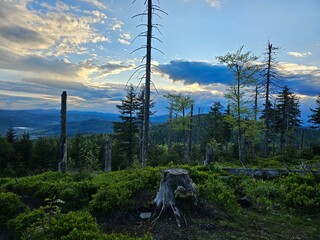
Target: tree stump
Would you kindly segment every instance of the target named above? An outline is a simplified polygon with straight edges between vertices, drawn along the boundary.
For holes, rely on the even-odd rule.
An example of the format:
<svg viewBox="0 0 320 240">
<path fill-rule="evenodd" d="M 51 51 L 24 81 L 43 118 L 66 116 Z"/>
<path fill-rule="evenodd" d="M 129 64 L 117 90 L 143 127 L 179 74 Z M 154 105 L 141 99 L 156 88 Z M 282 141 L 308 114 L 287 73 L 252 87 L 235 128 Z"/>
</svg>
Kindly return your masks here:
<svg viewBox="0 0 320 240">
<path fill-rule="evenodd" d="M 213 147 L 209 146 L 207 146 L 206 149 L 206 157 L 204 161 L 204 166 L 208 166 L 210 164 L 215 162 L 214 150 Z"/>
<path fill-rule="evenodd" d="M 161 179 L 160 186 L 155 199 L 153 200 L 156 205 L 156 209 L 153 217 L 155 217 L 158 210 L 161 209 L 159 214 L 154 221 L 154 222 L 158 220 L 164 211 L 167 207 L 171 207 L 175 217 L 178 226 L 181 227 L 182 222 L 186 226 L 187 224 L 186 219 L 180 210 L 178 209 L 176 201 L 179 198 L 190 198 L 196 201 L 196 186 L 193 182 L 189 175 L 188 171 L 183 169 L 167 169 L 163 170 Z"/>
</svg>

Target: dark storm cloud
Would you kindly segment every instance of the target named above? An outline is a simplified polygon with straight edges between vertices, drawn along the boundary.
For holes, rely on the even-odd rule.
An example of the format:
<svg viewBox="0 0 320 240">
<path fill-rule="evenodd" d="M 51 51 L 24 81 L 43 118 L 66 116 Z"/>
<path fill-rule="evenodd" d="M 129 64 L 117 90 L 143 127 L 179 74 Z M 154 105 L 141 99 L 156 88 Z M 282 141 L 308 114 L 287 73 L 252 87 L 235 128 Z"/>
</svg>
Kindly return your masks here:
<svg viewBox="0 0 320 240">
<path fill-rule="evenodd" d="M 215 65 L 205 62 L 201 62 L 181 60 L 174 60 L 167 64 L 163 64 L 159 66 L 163 73 L 168 75 L 171 80 L 177 81 L 181 81 L 187 84 L 197 83 L 202 84 L 212 84 L 217 83 L 226 84 L 231 81 L 233 76 L 229 69 L 225 66 L 221 65 Z"/>
<path fill-rule="evenodd" d="M 159 66 L 162 73 L 168 75 L 171 80 L 176 81 L 180 81 L 186 84 L 198 83 L 205 85 L 212 84 L 216 83 L 225 84 L 231 83 L 234 76 L 230 71 L 227 66 L 221 65 L 216 65 L 209 63 L 205 62 L 201 62 L 181 60 L 174 60 L 167 64 L 163 64 Z M 288 70 L 284 76 L 283 74 L 280 80 L 282 86 L 286 85 L 296 93 L 311 96 L 317 96 L 320 92 L 320 74 L 319 70 L 314 70 L 310 72 L 300 72 L 298 73 L 295 71 L 290 72 Z"/>
</svg>

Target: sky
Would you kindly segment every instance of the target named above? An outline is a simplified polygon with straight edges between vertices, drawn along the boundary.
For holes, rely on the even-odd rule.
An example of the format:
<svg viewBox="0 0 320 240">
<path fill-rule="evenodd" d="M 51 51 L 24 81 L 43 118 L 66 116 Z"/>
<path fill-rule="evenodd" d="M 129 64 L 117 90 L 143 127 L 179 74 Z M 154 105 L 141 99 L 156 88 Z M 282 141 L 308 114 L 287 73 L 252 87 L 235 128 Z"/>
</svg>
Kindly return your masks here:
<svg viewBox="0 0 320 240">
<path fill-rule="evenodd" d="M 0 0 L 0 109 L 59 109 L 61 91 L 68 91 L 68 110 L 94 111 L 118 113 L 116 106 L 124 97 L 127 84 L 139 85 L 142 74 L 135 71 L 145 54 L 144 49 L 136 50 L 145 45 L 146 40 L 144 36 L 136 37 L 145 31 L 146 18 L 141 16 L 132 17 L 145 11 L 144 0 L 57 0 Z M 159 16 L 154 16 L 153 20 L 158 28 L 153 30 L 154 36 L 160 40 L 153 39 L 153 53 L 152 96 L 156 103 L 154 109 L 158 115 L 167 114 L 167 103 L 162 94 L 170 93 L 179 93 L 194 98 L 196 109 L 201 108 L 201 112 L 207 112 L 214 102 L 220 101 L 223 105 L 227 104 L 224 94 L 233 77 L 225 66 L 219 64 L 216 57 L 235 52 L 244 44 L 244 52 L 250 51 L 262 60 L 269 41 L 275 46 L 280 48 L 277 54 L 282 85 L 286 85 L 299 97 L 304 121 L 310 113 L 310 109 L 315 107 L 316 96 L 320 94 L 320 0 L 165 0 L 154 1 L 166 14 L 159 12 Z"/>
</svg>

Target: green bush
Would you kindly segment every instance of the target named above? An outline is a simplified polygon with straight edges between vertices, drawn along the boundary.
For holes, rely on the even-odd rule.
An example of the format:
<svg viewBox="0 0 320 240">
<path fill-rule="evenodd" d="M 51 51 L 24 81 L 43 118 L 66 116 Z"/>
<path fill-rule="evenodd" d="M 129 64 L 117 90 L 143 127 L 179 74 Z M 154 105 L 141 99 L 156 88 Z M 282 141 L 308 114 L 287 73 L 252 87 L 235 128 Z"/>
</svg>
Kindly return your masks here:
<svg viewBox="0 0 320 240">
<path fill-rule="evenodd" d="M 94 218 L 87 212 L 68 212 L 67 214 L 55 213 L 50 212 L 46 213 L 43 208 L 35 210 L 26 212 L 21 214 L 17 217 L 9 222 L 9 229 L 11 229 L 16 237 L 23 239 L 104 239 Z"/>
<path fill-rule="evenodd" d="M 310 175 L 302 176 L 297 174 L 293 174 L 285 178 L 282 178 L 278 181 L 286 186 L 286 191 L 284 191 L 282 195 L 283 203 L 285 206 L 293 209 L 301 213 L 320 213 L 320 177 L 316 175 Z"/>
<path fill-rule="evenodd" d="M 200 192 L 200 194 L 204 195 L 207 199 L 219 205 L 227 210 L 234 210 L 237 206 L 236 198 L 234 194 L 234 190 L 219 178 L 209 178 L 204 184 L 199 186 Z"/>
<path fill-rule="evenodd" d="M 68 186 L 59 193 L 58 196 L 61 199 L 66 203 L 63 205 L 64 209 L 71 210 L 80 209 L 87 206 L 92 198 L 92 195 L 96 193 L 98 189 L 98 187 L 91 181 L 85 180 L 87 181 L 73 182 L 69 183 Z"/>
<path fill-rule="evenodd" d="M 0 192 L 0 226 L 5 226 L 8 220 L 13 218 L 18 215 L 18 213 L 22 211 L 24 207 L 24 206 L 21 201 L 19 196 L 13 193 L 9 192 Z"/>
<path fill-rule="evenodd" d="M 159 184 L 161 176 L 161 168 L 145 168 L 143 169 L 134 169 L 109 173 L 102 174 L 96 177 L 93 181 L 100 187 L 98 191 L 93 195 L 89 205 L 90 212 L 97 216 L 101 216 L 109 214 L 113 211 L 119 209 L 124 208 L 128 208 L 132 203 L 134 195 L 138 193 L 143 190 L 156 190 Z"/>
<path fill-rule="evenodd" d="M 22 234 L 30 227 L 36 224 L 41 222 L 44 219 L 45 215 L 44 209 L 40 208 L 42 209 L 30 210 L 25 211 L 27 212 L 22 213 L 15 218 L 8 221 L 8 227 L 9 229 L 16 237 L 21 238 Z"/>
</svg>

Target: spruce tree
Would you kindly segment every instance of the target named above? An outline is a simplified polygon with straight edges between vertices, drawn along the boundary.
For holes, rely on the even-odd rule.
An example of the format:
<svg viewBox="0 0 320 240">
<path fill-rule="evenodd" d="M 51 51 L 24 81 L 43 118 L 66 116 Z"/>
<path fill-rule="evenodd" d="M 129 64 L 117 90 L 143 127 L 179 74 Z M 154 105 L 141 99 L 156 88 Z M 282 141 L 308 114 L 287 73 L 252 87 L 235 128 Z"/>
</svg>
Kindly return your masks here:
<svg viewBox="0 0 320 240">
<path fill-rule="evenodd" d="M 279 93 L 277 98 L 276 113 L 276 123 L 278 132 L 280 135 L 280 151 L 282 152 L 288 145 L 289 141 L 293 136 L 294 129 L 299 126 L 300 126 L 301 122 L 300 118 L 299 100 L 297 96 L 292 92 L 290 90 L 286 85 L 283 90 Z"/>
<path fill-rule="evenodd" d="M 223 120 L 223 116 L 222 109 L 223 107 L 220 102 L 216 102 L 210 107 L 209 116 L 209 122 L 208 140 L 209 142 L 212 138 L 213 139 L 219 143 L 224 143 L 224 137 L 225 139 L 224 132 L 224 128 L 225 124 Z"/>
<path fill-rule="evenodd" d="M 319 128 L 320 126 L 320 95 L 318 95 L 316 101 L 316 107 L 314 109 L 310 108 L 310 109 L 313 114 L 312 113 L 309 117 L 308 123 L 309 122 L 313 124 L 312 127 L 315 128 Z"/>
<path fill-rule="evenodd" d="M 123 122 L 114 122 L 113 127 L 115 135 L 116 140 L 119 145 L 120 152 L 122 151 L 125 155 L 126 160 L 129 165 L 131 165 L 133 161 L 133 157 L 136 152 L 138 144 L 138 140 L 137 135 L 139 131 L 138 124 L 137 116 L 136 114 L 139 109 L 139 103 L 132 84 L 126 88 L 127 93 L 126 97 L 122 101 L 121 105 L 116 105 L 121 115 L 120 117 Z"/>
</svg>

